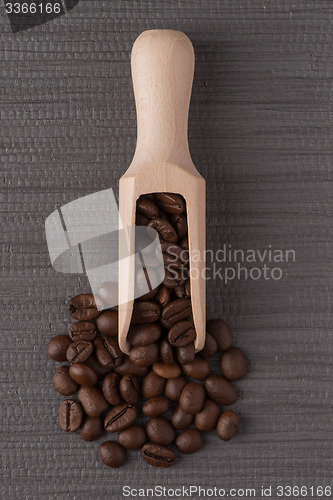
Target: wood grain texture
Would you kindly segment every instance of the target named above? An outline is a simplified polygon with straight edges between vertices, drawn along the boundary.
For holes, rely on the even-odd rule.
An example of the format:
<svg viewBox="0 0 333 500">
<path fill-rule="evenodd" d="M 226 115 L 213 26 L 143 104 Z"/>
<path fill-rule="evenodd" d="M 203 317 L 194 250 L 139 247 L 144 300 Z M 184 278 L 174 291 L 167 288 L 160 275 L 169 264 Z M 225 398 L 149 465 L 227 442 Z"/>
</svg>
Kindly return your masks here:
<svg viewBox="0 0 333 500">
<path fill-rule="evenodd" d="M 328 0 L 288 0 L 82 1 L 69 15 L 29 31 L 12 34 L 2 6 L 0 10 L 1 218 L 2 239 L 1 274 L 2 326 L 0 360 L 1 470 L 0 497 L 10 499 L 122 499 L 121 486 L 182 485 L 259 488 L 263 484 L 332 484 L 332 279 L 333 86 L 332 39 L 333 4 Z M 207 436 L 204 449 L 195 455 L 180 458 L 178 466 L 166 472 L 149 468 L 132 452 L 125 467 L 116 471 L 107 470 L 98 460 L 98 444 L 81 442 L 78 436 L 61 433 L 56 418 L 60 396 L 54 393 L 51 380 L 56 365 L 46 357 L 46 345 L 51 336 L 65 332 L 71 323 L 66 311 L 67 298 L 88 288 L 86 278 L 56 274 L 50 267 L 44 232 L 44 218 L 58 207 L 74 199 L 117 184 L 133 157 L 136 135 L 135 111 L 129 66 L 131 45 L 143 29 L 170 28 L 184 31 L 195 45 L 196 65 L 189 121 L 189 142 L 193 161 L 207 182 L 207 249 L 219 250 L 225 244 L 242 250 L 273 248 L 296 250 L 296 262 L 282 263 L 282 280 L 234 280 L 225 286 L 221 280 L 211 280 L 207 286 L 208 317 L 223 317 L 231 324 L 236 345 L 243 348 L 250 362 L 249 377 L 236 384 L 241 397 L 235 406 L 242 420 L 237 438 L 225 445 L 213 435 Z"/>
</svg>

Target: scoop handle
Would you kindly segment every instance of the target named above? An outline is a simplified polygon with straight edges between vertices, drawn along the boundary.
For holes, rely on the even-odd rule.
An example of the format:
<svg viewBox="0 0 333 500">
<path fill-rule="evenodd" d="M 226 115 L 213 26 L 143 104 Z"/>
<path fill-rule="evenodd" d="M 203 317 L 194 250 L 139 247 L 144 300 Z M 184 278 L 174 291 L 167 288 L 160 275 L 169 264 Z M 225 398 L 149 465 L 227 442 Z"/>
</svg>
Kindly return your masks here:
<svg viewBox="0 0 333 500">
<path fill-rule="evenodd" d="M 194 70 L 194 52 L 192 44 L 186 35 L 179 31 L 161 29 L 144 31 L 136 40 L 133 46 L 131 60 L 131 68 L 137 115 L 137 139 L 136 156 L 145 155 L 145 161 L 168 161 L 174 163 L 186 161 L 190 158 L 187 138 L 188 114 Z"/>
</svg>

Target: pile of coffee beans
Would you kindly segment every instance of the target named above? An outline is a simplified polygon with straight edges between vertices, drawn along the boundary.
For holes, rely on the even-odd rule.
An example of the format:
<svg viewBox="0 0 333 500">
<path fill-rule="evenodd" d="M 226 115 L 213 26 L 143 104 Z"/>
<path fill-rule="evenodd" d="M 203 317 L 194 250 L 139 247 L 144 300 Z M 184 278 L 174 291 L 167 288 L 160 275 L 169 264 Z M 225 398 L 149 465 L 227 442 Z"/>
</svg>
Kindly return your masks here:
<svg viewBox="0 0 333 500">
<path fill-rule="evenodd" d="M 102 283 L 97 296 L 82 294 L 70 299 L 68 306 L 69 312 L 77 322 L 71 325 L 68 335 L 59 335 L 51 339 L 48 345 L 48 356 L 57 362 L 70 364 L 60 366 L 54 373 L 53 384 L 58 393 L 66 397 L 59 406 L 59 426 L 66 432 L 79 431 L 82 440 L 91 441 L 100 438 L 105 431 L 117 436 L 117 441 L 106 441 L 100 446 L 99 455 L 104 464 L 110 467 L 120 467 L 126 461 L 126 450 L 141 450 L 141 456 L 150 466 L 169 467 L 176 461 L 175 448 L 184 454 L 196 453 L 203 445 L 203 433 L 215 430 L 221 440 L 228 441 L 236 434 L 240 417 L 233 411 L 220 408 L 234 404 L 237 398 L 237 390 L 232 383 L 244 377 L 247 371 L 247 362 L 242 350 L 232 346 L 232 337 L 228 325 L 220 319 L 208 321 L 206 328 L 206 341 L 202 351 L 195 354 L 194 341 L 196 334 L 191 314 L 190 283 L 189 279 L 186 207 L 184 199 L 177 194 L 159 193 L 138 198 L 136 224 L 152 227 L 159 233 L 165 266 L 165 278 L 158 287 L 135 300 L 128 338 L 131 348 L 128 356 L 122 353 L 118 344 L 118 311 L 108 308 L 114 299 L 114 286 L 110 283 Z M 215 354 L 219 355 L 220 373 L 212 373 L 209 361 Z M 76 393 L 77 399 L 69 398 Z"/>
</svg>

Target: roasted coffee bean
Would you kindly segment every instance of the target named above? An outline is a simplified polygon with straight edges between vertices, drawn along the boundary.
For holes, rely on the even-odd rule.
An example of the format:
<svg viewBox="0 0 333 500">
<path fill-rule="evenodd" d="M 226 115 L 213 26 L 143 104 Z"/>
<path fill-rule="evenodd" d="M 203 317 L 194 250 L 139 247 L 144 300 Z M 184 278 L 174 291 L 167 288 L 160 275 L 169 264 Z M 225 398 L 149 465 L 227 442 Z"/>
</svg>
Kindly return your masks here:
<svg viewBox="0 0 333 500">
<path fill-rule="evenodd" d="M 187 219 L 185 214 L 180 214 L 182 215 L 172 215 L 171 220 L 172 225 L 175 227 L 179 239 L 180 239 L 184 238 L 187 234 L 188 229 L 187 224 Z"/>
<path fill-rule="evenodd" d="M 125 463 L 126 459 L 126 451 L 119 443 L 110 441 L 106 441 L 100 445 L 99 454 L 100 458 L 105 465 L 112 468 L 119 468 Z"/>
<path fill-rule="evenodd" d="M 69 337 L 70 337 L 72 341 L 82 340 L 91 341 L 95 339 L 97 331 L 95 326 L 94 323 L 87 321 L 80 321 L 71 325 L 71 326 L 69 330 Z"/>
<path fill-rule="evenodd" d="M 142 382 L 141 387 L 141 392 L 143 397 L 148 399 L 157 397 L 161 395 L 164 389 L 166 380 L 162 377 L 158 375 L 152 370 L 145 376 Z"/>
<path fill-rule="evenodd" d="M 112 433 L 121 431 L 129 427 L 133 424 L 135 420 L 137 415 L 137 411 L 136 407 L 125 403 L 118 406 L 113 407 L 106 416 L 104 420 L 104 426 L 107 431 Z"/>
<path fill-rule="evenodd" d="M 181 453 L 185 454 L 189 454 L 194 453 L 200 450 L 203 445 L 203 441 L 201 433 L 196 429 L 189 429 L 185 430 L 178 435 L 175 443 Z"/>
<path fill-rule="evenodd" d="M 237 414 L 231 410 L 226 410 L 228 411 L 223 412 L 219 418 L 217 424 L 216 430 L 218 435 L 221 440 L 225 441 L 229 441 L 235 434 L 237 430 L 239 423 L 239 418 Z"/>
<path fill-rule="evenodd" d="M 174 427 L 178 430 L 184 430 L 190 427 L 191 423 L 192 425 L 194 415 L 189 413 L 185 413 L 180 407 L 179 404 L 174 411 L 171 417 L 171 421 Z"/>
<path fill-rule="evenodd" d="M 137 211 L 149 219 L 153 219 L 154 218 L 159 217 L 159 209 L 157 205 L 150 199 L 145 196 L 141 196 L 137 201 L 136 206 Z"/>
<path fill-rule="evenodd" d="M 174 353 L 173 348 L 168 341 L 168 340 L 165 339 L 161 342 L 160 347 L 160 357 L 161 357 L 164 364 L 169 365 L 176 365 L 176 362 Z"/>
<path fill-rule="evenodd" d="M 102 389 L 103 394 L 106 400 L 111 404 L 115 406 L 122 404 L 122 399 L 119 390 L 119 386 L 120 374 L 112 372 L 105 376 L 103 380 Z"/>
<path fill-rule="evenodd" d="M 186 378 L 182 375 L 181 375 L 176 378 L 171 379 L 167 380 L 165 387 L 165 394 L 171 401 L 178 402 L 182 391 L 185 386 L 187 382 Z"/>
<path fill-rule="evenodd" d="M 140 389 L 139 384 L 136 378 L 132 375 L 125 375 L 120 381 L 119 387 L 120 393 L 125 402 L 134 406 L 138 401 L 140 397 Z"/>
<path fill-rule="evenodd" d="M 187 413 L 195 414 L 201 411 L 205 397 L 205 392 L 203 386 L 195 382 L 188 382 L 185 386 L 181 394 L 179 401 L 180 408 Z"/>
<path fill-rule="evenodd" d="M 156 302 L 150 301 L 139 301 L 134 303 L 133 308 L 132 320 L 132 324 L 136 324 L 151 323 L 155 322 L 159 319 L 160 315 L 160 310 L 159 306 Z"/>
<path fill-rule="evenodd" d="M 162 308 L 167 305 L 170 301 L 170 290 L 164 286 L 162 285 L 161 284 L 155 297 L 155 300 L 160 306 Z"/>
<path fill-rule="evenodd" d="M 194 344 L 195 343 L 191 342 L 185 346 L 176 348 L 177 358 L 178 362 L 183 365 L 183 364 L 187 364 L 192 362 L 195 358 L 195 349 Z"/>
<path fill-rule="evenodd" d="M 90 341 L 77 340 L 79 341 L 72 342 L 69 346 L 66 353 L 67 360 L 72 363 L 82 363 L 86 361 L 93 352 L 93 345 Z"/>
<path fill-rule="evenodd" d="M 184 374 L 193 379 L 198 380 L 203 380 L 209 375 L 210 371 L 210 365 L 208 361 L 204 358 L 200 357 L 199 355 L 195 355 L 195 357 L 193 361 L 187 364 L 183 364 L 182 367 Z"/>
<path fill-rule="evenodd" d="M 174 263 L 180 266 L 184 264 L 188 267 L 189 261 L 189 255 L 188 251 L 177 244 L 172 242 L 162 241 L 159 248 L 158 246 L 155 252 L 159 252 L 162 250 L 164 262 Z"/>
<path fill-rule="evenodd" d="M 131 325 L 128 334 L 127 339 L 131 346 L 132 347 L 142 346 L 146 346 L 152 343 L 157 341 L 160 337 L 162 330 L 160 323 L 144 323 L 137 325 Z"/>
<path fill-rule="evenodd" d="M 77 391 L 79 387 L 77 383 L 72 379 L 69 372 L 69 368 L 66 366 L 60 366 L 55 372 L 53 376 L 53 386 L 57 392 L 64 396 L 68 396 L 73 395 Z"/>
<path fill-rule="evenodd" d="M 176 323 L 188 317 L 191 312 L 191 299 L 177 299 L 170 302 L 164 307 L 161 313 L 161 318 L 163 319 L 165 327 L 169 328 Z"/>
<path fill-rule="evenodd" d="M 97 293 L 100 298 L 107 304 L 112 306 L 116 304 L 117 303 L 118 293 L 118 283 L 114 282 L 105 282 L 100 285 Z"/>
<path fill-rule="evenodd" d="M 66 432 L 75 432 L 81 425 L 83 417 L 83 413 L 81 405 L 76 401 L 71 399 L 67 399 L 62 401 L 59 407 L 59 424 L 62 430 Z"/>
<path fill-rule="evenodd" d="M 80 436 L 83 440 L 88 441 L 93 441 L 99 438 L 102 434 L 104 429 L 103 426 L 102 419 L 99 417 L 92 417 L 86 416 L 80 429 Z"/>
<path fill-rule="evenodd" d="M 148 373 L 149 369 L 148 367 L 140 367 L 131 362 L 128 356 L 125 356 L 121 365 L 117 366 L 114 370 L 121 375 L 125 375 L 128 374 L 133 375 L 139 377 L 143 377 Z"/>
<path fill-rule="evenodd" d="M 206 328 L 209 333 L 214 337 L 217 342 L 219 352 L 220 351 L 224 351 L 230 348 L 232 344 L 232 337 L 230 329 L 228 325 L 223 321 L 219 319 L 211 320 L 207 322 Z"/>
<path fill-rule="evenodd" d="M 102 392 L 97 386 L 89 387 L 81 386 L 78 392 L 78 398 L 84 410 L 87 415 L 93 417 L 97 417 L 109 408 L 109 403 L 105 399 Z"/>
<path fill-rule="evenodd" d="M 157 232 L 159 236 L 161 241 L 173 242 L 177 242 L 178 238 L 177 232 L 174 228 L 168 221 L 163 219 L 159 217 L 153 219 L 148 223 L 147 227 L 151 227 L 152 228 Z"/>
<path fill-rule="evenodd" d="M 222 353 L 220 360 L 220 369 L 222 374 L 228 379 L 232 381 L 236 381 L 241 379 L 246 376 L 247 370 L 247 362 L 244 354 L 241 349 L 236 347 L 232 347 L 226 351 Z"/>
<path fill-rule="evenodd" d="M 146 416 L 151 417 L 156 417 L 161 416 L 165 413 L 170 409 L 171 404 L 170 400 L 164 397 L 155 397 L 157 398 L 152 398 L 147 400 L 143 405 L 142 407 L 142 411 Z"/>
<path fill-rule="evenodd" d="M 185 237 L 179 241 L 179 246 L 184 249 L 187 250 L 189 250 L 188 238 L 187 236 Z"/>
<path fill-rule="evenodd" d="M 179 286 L 174 289 L 175 295 L 179 298 L 190 298 L 191 295 L 190 290 L 190 280 L 191 279 L 187 278 L 183 285 Z"/>
<path fill-rule="evenodd" d="M 177 347 L 181 347 L 186 345 L 191 342 L 195 339 L 196 333 L 193 325 L 188 321 L 180 321 L 171 327 L 168 333 L 168 339 L 171 345 Z"/>
<path fill-rule="evenodd" d="M 181 372 L 180 366 L 176 365 L 166 365 L 162 362 L 158 362 L 153 364 L 153 369 L 156 374 L 166 379 L 172 379 L 180 376 Z"/>
<path fill-rule="evenodd" d="M 232 404 L 237 398 L 237 392 L 235 387 L 228 380 L 221 376 L 216 374 L 213 374 L 208 376 L 204 382 L 204 386 L 209 398 L 219 404 L 227 406 Z"/>
<path fill-rule="evenodd" d="M 74 319 L 82 321 L 87 321 L 96 318 L 100 314 L 100 310 L 102 310 L 103 306 L 102 300 L 98 297 L 91 294 L 82 294 L 76 296 L 69 300 L 68 304 L 68 308 L 69 312 Z"/>
<path fill-rule="evenodd" d="M 133 450 L 139 449 L 146 443 L 147 439 L 146 433 L 143 427 L 139 425 L 133 425 L 120 432 L 119 433 L 117 439 L 119 444 L 128 449 Z"/>
<path fill-rule="evenodd" d="M 119 347 L 118 343 L 116 339 L 112 337 L 104 337 L 95 339 L 94 343 L 96 351 L 96 356 L 100 364 L 103 366 L 114 368 L 118 366 L 122 363 L 123 354 Z"/>
<path fill-rule="evenodd" d="M 48 356 L 53 360 L 59 362 L 63 362 L 67 361 L 67 355 L 66 357 L 67 350 L 69 346 L 72 342 L 70 338 L 66 335 L 58 335 L 52 338 L 51 338 L 48 344 L 47 351 Z"/>
<path fill-rule="evenodd" d="M 99 331 L 102 335 L 113 336 L 118 336 L 118 312 L 113 310 L 107 310 L 102 312 L 96 320 L 96 324 Z"/>
<path fill-rule="evenodd" d="M 220 413 L 220 410 L 218 404 L 211 400 L 207 399 L 204 403 L 202 408 L 200 412 L 196 414 L 194 422 L 196 427 L 199 431 L 209 432 L 215 429 Z"/>
<path fill-rule="evenodd" d="M 88 366 L 81 363 L 75 363 L 69 367 L 69 374 L 74 381 L 78 384 L 84 386 L 92 386 L 96 384 L 98 379 L 96 372 Z"/>
<path fill-rule="evenodd" d="M 137 213 L 136 216 L 136 226 L 147 226 L 150 221 L 151 220 L 143 215 L 144 214 Z"/>
<path fill-rule="evenodd" d="M 166 447 L 158 445 L 154 443 L 147 443 L 142 447 L 141 454 L 143 459 L 150 465 L 157 467 L 167 468 L 173 465 L 176 457 L 173 451 Z"/>
<path fill-rule="evenodd" d="M 154 417 L 150 418 L 146 424 L 146 433 L 149 439 L 153 442 L 164 446 L 168 446 L 174 441 L 176 437 L 176 433 L 174 428 L 168 420 L 163 417 Z"/>
<path fill-rule="evenodd" d="M 112 369 L 112 367 L 103 367 L 99 362 L 96 357 L 94 353 L 84 362 L 84 366 L 85 365 L 89 367 L 97 374 L 98 378 L 98 380 L 102 380 Z"/>
<path fill-rule="evenodd" d="M 206 332 L 206 335 L 204 347 L 200 352 L 200 356 L 204 357 L 205 358 L 209 358 L 214 355 L 218 348 L 217 342 L 216 340 L 210 333 Z"/>
<path fill-rule="evenodd" d="M 155 198 L 158 204 L 165 212 L 178 215 L 184 213 L 186 208 L 185 201 L 183 197 L 179 195 L 175 194 L 167 193 L 156 193 Z"/>
<path fill-rule="evenodd" d="M 153 343 L 146 346 L 142 346 L 134 347 L 130 350 L 129 357 L 131 362 L 140 367 L 147 367 L 154 363 L 158 359 L 159 353 L 159 347 L 157 343 Z"/>
</svg>

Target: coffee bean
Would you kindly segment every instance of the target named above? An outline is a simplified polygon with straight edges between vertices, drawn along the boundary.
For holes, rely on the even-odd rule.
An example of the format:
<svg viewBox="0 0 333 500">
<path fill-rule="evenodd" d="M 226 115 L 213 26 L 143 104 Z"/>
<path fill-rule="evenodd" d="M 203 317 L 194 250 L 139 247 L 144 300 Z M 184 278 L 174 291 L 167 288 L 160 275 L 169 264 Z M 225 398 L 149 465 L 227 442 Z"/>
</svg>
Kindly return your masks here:
<svg viewBox="0 0 333 500">
<path fill-rule="evenodd" d="M 66 432 L 75 432 L 81 425 L 83 417 L 83 413 L 81 405 L 76 401 L 71 399 L 67 399 L 62 401 L 59 407 L 59 424 L 62 430 Z"/>
<path fill-rule="evenodd" d="M 80 429 L 80 436 L 83 440 L 88 441 L 93 441 L 99 438 L 102 434 L 104 429 L 103 426 L 102 419 L 99 417 L 92 417 L 86 416 Z"/>
<path fill-rule="evenodd" d="M 142 407 L 142 411 L 146 416 L 151 417 L 156 417 L 161 416 L 165 413 L 170 409 L 171 403 L 169 399 L 162 397 L 155 397 L 157 398 L 152 398 L 147 400 Z"/>
<path fill-rule="evenodd" d="M 158 445 L 154 443 L 147 443 L 142 447 L 141 454 L 143 459 L 150 465 L 157 467 L 167 468 L 173 465 L 176 458 L 174 452 L 167 447 Z"/>
<path fill-rule="evenodd" d="M 235 434 L 237 430 L 239 423 L 239 418 L 237 414 L 231 410 L 228 410 L 221 414 L 218 420 L 216 429 L 218 435 L 221 440 L 225 441 L 229 441 Z"/>
<path fill-rule="evenodd" d="M 218 348 L 218 345 L 216 340 L 210 333 L 206 332 L 206 335 L 204 347 L 200 352 L 200 356 L 201 356 L 205 358 L 209 358 L 214 355 Z"/>
<path fill-rule="evenodd" d="M 94 353 L 84 362 L 84 365 L 89 367 L 90 368 L 97 374 L 98 378 L 98 380 L 102 380 L 112 369 L 112 367 L 103 367 L 99 362 L 96 357 Z"/>
<path fill-rule="evenodd" d="M 69 300 L 68 304 L 68 308 L 69 312 L 74 319 L 82 321 L 87 321 L 96 318 L 100 314 L 100 310 L 104 307 L 103 306 L 102 300 L 98 297 L 91 294 L 82 294 L 76 296 Z"/>
<path fill-rule="evenodd" d="M 176 230 L 179 239 L 180 239 L 184 238 L 187 234 L 188 229 L 187 224 L 187 219 L 185 214 L 180 214 L 182 215 L 172 215 L 171 220 L 172 225 L 173 225 Z"/>
<path fill-rule="evenodd" d="M 118 343 L 116 339 L 112 337 L 103 337 L 95 339 L 94 343 L 96 351 L 96 356 L 100 364 L 103 366 L 114 368 L 118 366 L 122 363 L 123 354 L 119 347 Z"/>
<path fill-rule="evenodd" d="M 161 284 L 155 297 L 155 300 L 162 308 L 168 304 L 170 300 L 170 290 L 164 286 L 162 285 Z"/>
<path fill-rule="evenodd" d="M 189 298 L 191 297 L 190 288 L 190 280 L 191 279 L 187 278 L 183 285 L 179 286 L 174 289 L 175 293 L 175 295 L 179 298 Z"/>
<path fill-rule="evenodd" d="M 211 400 L 207 399 L 204 403 L 202 408 L 200 412 L 196 414 L 194 422 L 196 427 L 199 431 L 209 432 L 215 429 L 220 412 L 218 404 Z"/>
<path fill-rule="evenodd" d="M 165 387 L 165 394 L 171 401 L 178 402 L 182 391 L 185 386 L 187 382 L 186 378 L 182 375 L 181 375 L 176 378 L 171 379 L 167 380 Z"/>
<path fill-rule="evenodd" d="M 153 219 L 148 223 L 147 227 L 151 227 L 152 228 L 157 232 L 159 236 L 161 241 L 173 242 L 177 242 L 178 238 L 177 232 L 169 222 L 159 217 Z"/>
<path fill-rule="evenodd" d="M 193 361 L 187 364 L 182 364 L 182 370 L 187 376 L 196 380 L 203 380 L 209 375 L 210 371 L 210 365 L 208 361 L 204 358 L 200 357 L 199 355 L 195 355 L 195 357 Z"/>
<path fill-rule="evenodd" d="M 153 201 L 148 198 L 144 196 L 142 196 L 137 200 L 136 207 L 137 211 L 149 219 L 153 219 L 154 218 L 159 217 L 159 211 L 158 207 Z"/>
<path fill-rule="evenodd" d="M 53 386 L 57 392 L 64 396 L 69 396 L 74 394 L 78 389 L 78 385 L 71 377 L 69 372 L 69 368 L 66 366 L 60 366 L 55 372 L 53 376 Z"/>
<path fill-rule="evenodd" d="M 162 282 L 162 285 L 170 289 L 174 289 L 184 284 L 187 278 L 187 273 L 182 269 L 178 270 L 174 270 L 171 272 L 167 269 L 165 269 L 165 276 Z"/>
<path fill-rule="evenodd" d="M 176 362 L 174 352 L 172 347 L 168 341 L 169 340 L 164 339 L 160 344 L 160 357 L 161 357 L 164 364 L 169 365 L 176 365 Z"/>
<path fill-rule="evenodd" d="M 114 282 L 105 282 L 100 284 L 97 294 L 105 303 L 112 306 L 117 303 L 118 291 L 118 283 Z"/>
<path fill-rule="evenodd" d="M 106 310 L 101 313 L 96 320 L 96 324 L 99 331 L 102 335 L 112 336 L 114 337 L 118 335 L 118 312 L 113 310 Z"/>
<path fill-rule="evenodd" d="M 143 427 L 139 425 L 133 425 L 124 430 L 119 432 L 117 439 L 119 444 L 128 449 L 133 450 L 139 449 L 146 443 L 147 439 L 146 433 Z"/>
<path fill-rule="evenodd" d="M 127 338 L 128 342 L 130 343 L 132 347 L 142 346 L 146 346 L 152 343 L 157 341 L 160 337 L 162 330 L 161 326 L 157 322 L 153 323 L 146 323 L 135 325 L 131 325 L 129 331 Z"/>
<path fill-rule="evenodd" d="M 207 322 L 206 328 L 209 333 L 214 337 L 217 342 L 219 352 L 220 351 L 224 351 L 230 348 L 232 344 L 232 337 L 230 329 L 228 325 L 223 321 L 219 319 L 211 320 Z"/>
<path fill-rule="evenodd" d="M 131 362 L 140 367 L 147 367 L 154 363 L 158 359 L 159 353 L 159 347 L 157 343 L 153 343 L 146 346 L 142 346 L 134 347 L 130 350 L 129 357 Z"/>
<path fill-rule="evenodd" d="M 157 303 L 152 301 L 140 301 L 134 303 L 133 307 L 132 320 L 131 320 L 133 324 L 152 323 L 158 320 L 160 316 L 160 309 Z"/>
<path fill-rule="evenodd" d="M 128 374 L 133 375 L 139 377 L 143 377 L 148 373 L 149 369 L 148 367 L 140 367 L 131 362 L 128 356 L 124 356 L 122 364 L 116 367 L 114 370 L 121 375 L 125 375 Z"/>
<path fill-rule="evenodd" d="M 178 430 L 184 430 L 190 427 L 191 423 L 192 425 L 194 415 L 189 413 L 185 413 L 180 407 L 179 404 L 174 411 L 171 417 L 171 421 L 174 427 Z"/>
<path fill-rule="evenodd" d="M 216 374 L 208 376 L 204 382 L 204 386 L 209 398 L 219 404 L 227 406 L 232 404 L 237 398 L 237 392 L 234 386 L 228 380 L 221 376 Z"/>
<path fill-rule="evenodd" d="M 205 397 L 205 392 L 203 386 L 195 382 L 188 382 L 185 386 L 181 394 L 179 401 L 180 408 L 187 413 L 195 414 L 201 411 Z"/>
<path fill-rule="evenodd" d="M 105 465 L 112 468 L 119 468 L 125 463 L 126 459 L 126 453 L 124 448 L 118 443 L 110 441 L 106 441 L 100 445 L 99 454 L 100 458 Z"/>
<path fill-rule="evenodd" d="M 187 429 L 180 433 L 177 437 L 175 443 L 181 453 L 186 454 L 191 454 L 196 452 L 200 450 L 203 445 L 203 441 L 201 433 L 196 429 Z"/>
<path fill-rule="evenodd" d="M 184 249 L 187 250 L 189 250 L 188 238 L 187 236 L 185 237 L 179 241 L 179 246 Z"/>
<path fill-rule="evenodd" d="M 158 362 L 153 364 L 153 369 L 156 374 L 164 378 L 168 379 L 172 379 L 180 376 L 181 372 L 180 366 L 176 365 L 165 365 L 164 363 Z"/>
<path fill-rule="evenodd" d="M 236 347 L 232 347 L 226 351 L 222 353 L 220 360 L 220 369 L 222 374 L 228 379 L 232 381 L 236 381 L 241 379 L 246 376 L 247 370 L 247 362 L 244 354 L 241 349 Z"/>
<path fill-rule="evenodd" d="M 119 383 L 120 375 L 116 373 L 110 373 L 104 377 L 102 387 L 102 391 L 105 398 L 109 403 L 115 406 L 120 405 L 122 401 L 119 390 Z"/>
<path fill-rule="evenodd" d="M 147 226 L 150 221 L 151 220 L 143 215 L 144 214 L 137 213 L 136 216 L 136 226 Z"/>
<path fill-rule="evenodd" d="M 122 397 L 128 404 L 135 405 L 138 401 L 140 397 L 140 389 L 139 384 L 136 378 L 132 375 L 125 375 L 121 380 L 119 386 L 120 393 Z"/>
<path fill-rule="evenodd" d="M 174 428 L 168 420 L 163 417 L 154 417 L 150 418 L 146 424 L 146 433 L 149 439 L 153 442 L 164 446 L 168 446 L 174 441 L 176 437 L 176 433 Z"/>
<path fill-rule="evenodd" d="M 47 351 L 48 356 L 53 360 L 59 362 L 63 362 L 67 361 L 66 353 L 69 346 L 72 342 L 68 336 L 64 335 L 58 335 L 52 338 L 51 338 L 48 344 Z"/>
<path fill-rule="evenodd" d="M 176 352 L 177 354 L 177 359 L 179 363 L 183 365 L 186 364 L 191 363 L 195 358 L 195 349 L 194 344 L 195 343 L 191 342 L 185 346 L 181 347 L 178 347 Z"/>
<path fill-rule="evenodd" d="M 185 201 L 183 197 L 179 195 L 175 194 L 167 193 L 156 193 L 155 198 L 158 204 L 162 209 L 168 213 L 178 215 L 184 213 L 186 208 Z"/>
<path fill-rule="evenodd" d="M 69 369 L 69 374 L 71 377 L 77 384 L 85 386 L 92 386 L 96 384 L 98 379 L 96 372 L 88 366 L 80 363 L 76 363 L 71 365 Z"/>
<path fill-rule="evenodd" d="M 91 341 L 95 339 L 97 331 L 96 332 L 96 327 L 93 322 L 85 321 L 80 321 L 71 325 L 70 329 L 69 330 L 69 337 L 70 337 L 72 341 L 82 340 Z"/>
<path fill-rule="evenodd" d="M 121 431 L 129 427 L 133 424 L 135 420 L 137 415 L 137 411 L 136 407 L 125 403 L 118 406 L 113 407 L 106 416 L 104 420 L 104 426 L 107 431 L 112 433 Z"/>
<path fill-rule="evenodd" d="M 165 378 L 158 375 L 152 370 L 145 376 L 142 382 L 141 387 L 141 392 L 143 397 L 148 399 L 160 396 L 164 389 L 165 385 Z"/>
<path fill-rule="evenodd" d="M 79 341 L 72 342 L 69 346 L 66 353 L 67 360 L 72 363 L 82 363 L 87 360 L 93 351 L 93 345 L 90 341 L 77 340 Z"/>
<path fill-rule="evenodd" d="M 102 412 L 106 411 L 109 407 L 109 403 L 105 399 L 102 392 L 97 386 L 89 387 L 81 386 L 77 393 L 78 399 L 82 405 L 83 409 L 88 416 L 95 417 L 99 417 Z"/>
<path fill-rule="evenodd" d="M 181 347 L 186 345 L 191 342 L 195 339 L 196 333 L 194 328 L 192 324 L 188 321 L 180 321 L 171 327 L 168 333 L 168 339 L 171 345 L 177 347 Z"/>
<path fill-rule="evenodd" d="M 191 299 L 177 299 L 170 302 L 164 307 L 161 313 L 161 318 L 163 319 L 165 327 L 169 328 L 176 323 L 188 317 L 191 312 Z"/>
</svg>

